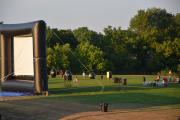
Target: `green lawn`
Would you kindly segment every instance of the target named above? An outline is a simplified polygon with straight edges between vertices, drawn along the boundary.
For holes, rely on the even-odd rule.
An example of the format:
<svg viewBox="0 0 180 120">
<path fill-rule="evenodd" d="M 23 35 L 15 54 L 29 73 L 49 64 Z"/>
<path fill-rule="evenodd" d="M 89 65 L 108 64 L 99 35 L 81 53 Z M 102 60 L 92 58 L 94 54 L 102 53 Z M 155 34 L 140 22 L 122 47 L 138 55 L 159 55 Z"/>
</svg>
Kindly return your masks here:
<svg viewBox="0 0 180 120">
<path fill-rule="evenodd" d="M 49 88 L 50 96 L 31 96 L 23 98 L 19 100 L 11 100 L 0 102 L 0 114 L 7 118 L 7 120 L 25 120 L 23 119 L 36 120 L 42 119 L 51 120 L 56 120 L 64 116 L 80 112 L 93 111 L 99 111 L 99 103 L 105 102 L 109 103 L 109 107 L 108 107 L 110 111 L 114 109 L 126 109 L 135 110 L 141 108 L 145 108 L 149 109 L 149 107 L 155 109 L 160 110 L 161 108 L 170 110 L 176 108 L 180 109 L 180 85 L 174 85 L 172 84 L 165 88 L 155 87 L 142 87 L 143 76 L 139 75 L 118 75 L 118 77 L 127 78 L 129 84 L 126 86 L 119 84 L 115 84 L 112 80 L 106 79 L 101 80 L 99 75 L 96 79 L 90 79 L 86 78 L 86 79 L 79 75 L 78 76 L 79 82 L 77 83 L 72 82 L 72 83 L 68 83 L 64 84 L 64 80 L 60 77 L 54 78 L 49 78 Z M 150 75 L 146 75 L 147 80 L 154 80 L 155 76 Z M 71 84 L 71 87 L 66 87 L 70 84 Z"/>
<path fill-rule="evenodd" d="M 71 102 L 76 102 L 84 104 L 88 104 L 93 105 L 98 104 L 102 102 L 106 102 L 112 104 L 110 105 L 118 106 L 124 104 L 131 105 L 152 106 L 158 106 L 171 105 L 180 104 L 180 86 L 172 84 L 165 88 L 157 87 L 144 87 L 142 86 L 143 76 L 141 75 L 114 75 L 113 77 L 117 76 L 115 77 L 127 78 L 128 82 L 128 83 L 127 87 L 121 84 L 113 83 L 113 81 L 105 78 L 105 75 L 103 80 L 100 79 L 100 76 L 97 76 L 96 79 L 83 78 L 82 76 L 78 75 L 79 82 L 77 83 L 73 82 L 64 84 L 64 80 L 60 77 L 54 78 L 49 78 L 49 86 L 50 96 L 45 99 L 54 100 L 61 100 Z M 151 81 L 155 79 L 155 76 L 151 75 L 145 75 L 147 80 Z M 74 78 L 76 76 L 73 76 L 73 80 Z M 67 87 L 70 86 L 71 84 L 71 87 Z"/>
<path fill-rule="evenodd" d="M 77 83 L 72 82 L 72 87 L 82 87 L 99 86 L 109 86 L 116 85 L 118 84 L 114 84 L 112 80 L 107 79 L 105 75 L 102 81 L 100 78 L 100 75 L 98 75 L 97 74 L 96 79 L 90 79 L 87 77 L 85 78 L 80 75 L 77 75 L 79 82 Z M 113 77 L 127 78 L 128 80 L 128 85 L 142 85 L 143 79 L 143 75 L 115 75 Z M 51 90 L 55 88 L 59 89 L 60 88 L 65 88 L 64 81 L 61 76 L 56 76 L 58 77 L 54 78 L 49 77 L 49 89 Z M 151 80 L 151 81 L 155 79 L 155 76 L 151 75 L 144 75 L 145 76 L 147 80 Z M 73 75 L 73 80 L 74 80 L 76 75 Z"/>
</svg>

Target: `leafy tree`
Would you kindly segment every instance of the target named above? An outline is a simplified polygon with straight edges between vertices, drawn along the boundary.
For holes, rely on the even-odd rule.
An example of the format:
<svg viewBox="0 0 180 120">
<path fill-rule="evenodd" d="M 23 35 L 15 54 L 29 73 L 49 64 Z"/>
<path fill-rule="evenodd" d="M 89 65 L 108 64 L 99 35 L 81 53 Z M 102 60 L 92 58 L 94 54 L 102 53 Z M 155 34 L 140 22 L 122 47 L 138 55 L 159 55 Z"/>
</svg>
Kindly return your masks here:
<svg viewBox="0 0 180 120">
<path fill-rule="evenodd" d="M 75 37 L 74 36 L 73 32 L 69 29 L 67 30 L 65 30 L 51 29 L 49 26 L 46 30 L 46 34 L 47 46 L 52 48 L 53 47 L 57 45 L 55 44 L 58 44 L 63 45 L 67 43 L 70 44 L 71 48 L 74 48 L 72 49 L 76 48 L 76 47 L 78 43 Z"/>
<path fill-rule="evenodd" d="M 100 49 L 93 45 L 88 42 L 83 42 L 79 44 L 77 48 L 77 51 L 76 51 L 78 55 L 79 58 L 83 64 L 82 66 L 86 67 L 85 69 L 89 71 L 93 70 L 97 70 L 100 71 L 104 70 L 105 65 L 105 61 L 103 57 L 103 53 Z"/>
<path fill-rule="evenodd" d="M 147 52 L 151 53 L 151 58 L 159 62 L 154 62 L 156 65 L 153 66 L 159 66 L 160 68 L 157 67 L 156 70 L 152 70 L 154 71 L 167 68 L 172 69 L 170 68 L 176 69 L 178 62 L 177 58 L 178 58 L 177 54 L 174 53 L 173 46 L 176 46 L 176 49 L 179 49 L 179 43 L 175 41 L 177 41 L 177 31 L 176 26 L 178 19 L 174 20 L 174 16 L 172 14 L 168 13 L 167 13 L 165 9 L 154 8 L 150 8 L 152 9 L 142 10 L 138 11 L 138 14 L 134 16 L 131 20 L 130 25 L 130 30 L 131 30 L 138 34 L 139 37 L 147 44 L 148 50 Z M 161 67 L 157 64 L 162 63 Z"/>
<path fill-rule="evenodd" d="M 71 49 L 69 44 L 61 45 L 57 44 L 54 48 L 55 59 L 54 57 L 56 69 L 68 69 L 70 66 L 70 62 L 69 58 Z"/>
<path fill-rule="evenodd" d="M 51 69 L 54 68 L 58 70 L 61 69 L 68 69 L 70 66 L 71 49 L 69 44 L 62 45 L 58 44 L 52 49 L 53 48 L 47 48 L 47 65 L 49 71 Z"/>
<path fill-rule="evenodd" d="M 47 68 L 49 72 L 52 68 L 56 67 L 55 66 L 55 64 L 54 60 L 55 56 L 54 51 L 52 48 L 47 48 L 47 58 L 46 56 L 47 62 Z"/>
<path fill-rule="evenodd" d="M 104 48 L 106 49 L 102 50 L 105 52 L 105 58 L 111 63 L 111 67 L 110 67 L 113 72 L 116 73 L 132 72 L 135 67 L 135 66 L 137 63 L 136 57 L 134 53 L 134 50 L 132 46 L 136 46 L 135 45 L 133 42 L 135 38 L 135 34 L 132 32 L 128 30 L 123 30 L 120 28 L 113 28 L 110 26 L 108 26 L 108 27 L 104 29 L 104 33 L 105 33 L 104 37 L 106 41 L 105 44 Z"/>
<path fill-rule="evenodd" d="M 92 40 L 92 32 L 86 27 L 81 27 L 79 28 L 74 30 L 73 32 L 75 37 L 79 43 L 84 42 L 90 41 L 89 42 Z"/>
<path fill-rule="evenodd" d="M 56 33 L 58 36 L 58 29 L 51 29 L 49 26 L 46 30 L 46 39 L 47 47 L 51 47 L 52 49 L 56 44 L 60 43 L 59 44 L 61 43 L 55 35 Z"/>
<path fill-rule="evenodd" d="M 177 38 L 180 38 L 180 13 L 176 14 L 176 15 L 174 19 L 175 23 L 176 24 L 172 27 L 174 27 L 175 30 L 176 28 L 176 32 L 175 33 Z"/>
<path fill-rule="evenodd" d="M 78 42 L 75 37 L 73 33 L 70 29 L 66 30 L 59 30 L 58 36 L 59 36 L 61 44 L 65 44 L 68 43 L 71 47 L 72 48 L 76 48 L 76 47 L 78 43 Z"/>
<path fill-rule="evenodd" d="M 94 31 L 90 30 L 86 27 L 81 27 L 79 28 L 74 30 L 73 32 L 75 37 L 79 43 L 84 42 L 90 42 L 92 44 L 101 48 L 101 47 L 103 44 L 103 35 L 100 33 L 98 33 Z"/>
<path fill-rule="evenodd" d="M 126 30 L 121 29 L 120 27 L 116 28 L 109 26 L 105 28 L 103 33 L 98 33 L 85 27 L 81 27 L 74 30 L 73 31 L 69 29 L 68 30 L 56 29 L 47 28 L 47 65 L 49 69 L 53 67 L 59 69 L 63 69 L 72 68 L 71 70 L 77 73 L 82 72 L 82 70 L 89 70 L 101 71 L 110 70 L 114 73 L 144 73 L 144 74 L 157 72 L 164 69 L 171 69 L 176 72 L 178 72 L 180 67 L 180 15 L 179 13 L 175 15 L 168 13 L 165 9 L 155 8 L 151 8 L 146 10 L 139 10 L 137 14 L 131 19 L 129 28 Z"/>
</svg>

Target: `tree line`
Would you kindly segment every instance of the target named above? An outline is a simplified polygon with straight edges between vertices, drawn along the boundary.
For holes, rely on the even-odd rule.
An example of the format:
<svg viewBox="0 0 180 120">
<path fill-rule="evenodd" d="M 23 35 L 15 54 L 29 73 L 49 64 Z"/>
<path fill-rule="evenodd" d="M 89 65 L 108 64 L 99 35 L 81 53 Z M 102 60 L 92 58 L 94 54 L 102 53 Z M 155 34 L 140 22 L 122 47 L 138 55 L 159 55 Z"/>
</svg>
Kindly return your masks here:
<svg viewBox="0 0 180 120">
<path fill-rule="evenodd" d="M 107 26 L 102 33 L 91 30 L 87 27 L 80 27 L 74 30 L 68 29 L 67 30 L 54 28 L 56 29 L 47 28 L 47 34 L 46 38 L 47 42 L 47 62 L 48 72 L 52 69 L 61 70 L 69 69 L 75 73 L 82 73 L 83 70 L 88 72 L 93 70 L 97 73 L 102 73 L 109 70 L 117 74 L 150 74 L 158 72 L 162 70 L 166 71 L 170 69 L 175 72 L 180 72 L 180 13 L 173 15 L 172 13 L 168 13 L 165 9 L 155 8 L 150 8 L 146 10 L 139 10 L 136 15 L 131 18 L 128 29 L 125 30 L 120 27 L 116 28 L 111 26 Z"/>
</svg>

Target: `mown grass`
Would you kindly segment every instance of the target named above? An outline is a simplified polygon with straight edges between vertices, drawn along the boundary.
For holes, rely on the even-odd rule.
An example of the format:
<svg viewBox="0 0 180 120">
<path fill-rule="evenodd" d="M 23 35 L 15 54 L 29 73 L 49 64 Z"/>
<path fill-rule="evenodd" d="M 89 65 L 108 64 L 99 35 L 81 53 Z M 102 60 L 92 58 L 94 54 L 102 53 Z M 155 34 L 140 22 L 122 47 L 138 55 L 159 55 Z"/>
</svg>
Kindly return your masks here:
<svg viewBox="0 0 180 120">
<path fill-rule="evenodd" d="M 156 106 L 169 105 L 180 104 L 180 87 L 177 83 L 176 85 L 172 84 L 165 88 L 157 87 L 143 87 L 142 84 L 143 80 L 143 76 L 141 75 L 115 75 L 116 77 L 127 78 L 128 85 L 125 86 L 121 84 L 113 83 L 113 81 L 105 78 L 105 75 L 103 80 L 100 79 L 100 76 L 97 76 L 96 79 L 83 78 L 81 75 L 78 75 L 79 82 L 77 83 L 73 82 L 69 83 L 72 86 L 68 87 L 64 84 L 64 80 L 60 77 L 54 78 L 50 78 L 49 81 L 49 90 L 51 94 L 50 96 L 45 99 L 52 100 L 59 100 L 71 102 L 76 102 L 84 104 L 93 104 L 91 105 L 102 103 L 100 102 L 105 102 L 116 105 L 129 104 L 140 104 L 146 106 Z M 150 81 L 154 80 L 156 76 L 150 75 L 145 75 L 146 79 Z M 73 76 L 74 80 L 75 76 Z"/>
<path fill-rule="evenodd" d="M 75 78 L 75 76 L 78 76 L 77 77 L 79 81 L 80 82 L 76 83 L 72 81 L 72 87 L 82 87 L 99 86 L 103 86 L 101 85 L 107 86 L 116 85 L 118 84 L 114 84 L 112 80 L 107 79 L 105 75 L 104 76 L 102 80 L 101 79 L 99 74 L 98 76 L 97 74 L 96 79 L 90 79 L 87 77 L 85 77 L 85 78 L 80 75 L 75 75 L 73 75 L 73 81 Z M 151 81 L 155 79 L 155 76 L 151 75 L 114 75 L 113 77 L 127 78 L 128 80 L 128 84 L 131 85 L 138 85 L 142 84 L 143 78 L 143 76 L 145 76 L 147 80 Z M 64 85 L 64 81 L 62 77 L 60 76 L 55 77 L 57 78 L 53 78 L 49 77 L 49 88 L 50 90 L 54 88 L 62 88 L 66 87 Z"/>
<path fill-rule="evenodd" d="M 98 75 L 95 79 L 84 78 L 80 75 L 78 75 L 79 82 L 77 83 L 73 82 L 64 84 L 64 80 L 60 77 L 54 78 L 49 78 L 49 88 L 50 96 L 29 96 L 24 98 L 20 100 L 15 100 L 11 101 L 11 100 L 0 102 L 0 114 L 7 118 L 7 120 L 11 119 L 16 120 L 22 120 L 27 119 L 34 120 L 47 119 L 49 120 L 62 118 L 64 116 L 75 113 L 80 112 L 90 111 L 94 110 L 95 111 L 99 110 L 99 104 L 103 102 L 109 103 L 109 110 L 116 109 L 128 109 L 132 110 L 140 108 L 146 108 L 148 109 L 152 107 L 158 110 L 162 108 L 170 110 L 176 108 L 180 109 L 180 85 L 176 84 L 171 84 L 167 87 L 163 88 L 163 87 L 142 87 L 143 75 L 116 75 L 116 77 L 127 78 L 127 85 L 117 84 L 113 83 L 113 81 L 105 78 L 102 81 Z M 146 79 L 150 81 L 154 80 L 155 76 L 150 75 L 146 75 Z M 67 86 L 71 84 L 71 87 Z M 73 80 L 75 77 L 73 75 Z"/>
</svg>

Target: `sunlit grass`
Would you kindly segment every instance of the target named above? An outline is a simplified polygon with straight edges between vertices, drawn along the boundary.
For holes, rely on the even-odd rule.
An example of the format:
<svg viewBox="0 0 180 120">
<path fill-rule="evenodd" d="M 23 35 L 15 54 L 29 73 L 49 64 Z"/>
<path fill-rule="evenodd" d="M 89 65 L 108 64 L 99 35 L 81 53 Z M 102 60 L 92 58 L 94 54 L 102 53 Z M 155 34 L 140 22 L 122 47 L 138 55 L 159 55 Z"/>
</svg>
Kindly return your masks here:
<svg viewBox="0 0 180 120">
<path fill-rule="evenodd" d="M 180 104 L 180 86 L 176 84 L 176 85 L 172 84 L 167 87 L 168 88 L 158 87 L 143 87 L 142 85 L 143 79 L 143 75 L 114 75 L 117 77 L 126 78 L 128 83 L 126 86 L 122 84 L 112 82 L 114 81 L 106 78 L 101 79 L 100 76 L 97 76 L 96 79 L 83 78 L 81 75 L 77 75 L 78 79 L 79 79 L 78 83 L 76 83 L 72 81 L 71 83 L 71 87 L 65 87 L 64 82 L 64 80 L 60 77 L 54 78 L 50 78 L 49 81 L 49 88 L 51 95 L 46 99 L 53 100 L 59 100 L 72 102 L 76 102 L 86 104 L 97 104 L 101 102 L 108 102 L 108 103 L 120 105 L 121 104 L 140 104 L 144 105 L 149 106 L 169 105 Z M 148 81 L 151 81 L 155 79 L 155 76 L 151 75 L 147 75 L 145 76 Z M 73 80 L 74 78 L 76 76 L 73 76 Z"/>
</svg>

